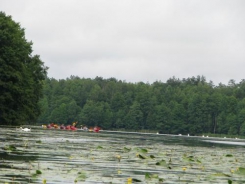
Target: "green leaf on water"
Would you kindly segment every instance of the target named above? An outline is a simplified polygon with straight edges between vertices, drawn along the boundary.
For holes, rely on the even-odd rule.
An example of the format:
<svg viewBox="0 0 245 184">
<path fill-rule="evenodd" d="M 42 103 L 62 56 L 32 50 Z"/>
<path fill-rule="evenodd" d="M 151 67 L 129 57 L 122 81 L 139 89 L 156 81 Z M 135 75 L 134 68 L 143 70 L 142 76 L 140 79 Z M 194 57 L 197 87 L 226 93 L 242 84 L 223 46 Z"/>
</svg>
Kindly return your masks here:
<svg viewBox="0 0 245 184">
<path fill-rule="evenodd" d="M 146 173 L 145 175 L 145 179 L 150 179 L 151 178 L 151 174 L 150 173 Z"/>
<path fill-rule="evenodd" d="M 149 151 L 147 149 L 141 148 L 137 148 L 137 151 L 143 153 L 147 153 Z"/>
<path fill-rule="evenodd" d="M 131 148 L 124 147 L 124 151 L 127 152 L 131 151 Z"/>
<path fill-rule="evenodd" d="M 227 154 L 226 157 L 233 157 L 233 155 L 229 154 Z"/>
<path fill-rule="evenodd" d="M 145 179 L 147 179 L 158 178 L 158 176 L 159 175 L 155 174 L 146 173 L 145 175 Z"/>
<path fill-rule="evenodd" d="M 152 174 L 152 178 L 158 178 L 158 175 L 156 174 Z"/>
<path fill-rule="evenodd" d="M 150 158 L 155 159 L 153 158 L 157 158 L 153 155 L 150 155 Z"/>
<path fill-rule="evenodd" d="M 163 182 L 165 180 L 163 178 L 159 178 L 159 182 Z"/>
<path fill-rule="evenodd" d="M 132 181 L 135 182 L 141 182 L 141 180 L 134 178 L 132 178 Z"/>
<path fill-rule="evenodd" d="M 197 158 L 196 162 L 201 163 L 203 163 L 198 159 Z"/>
<path fill-rule="evenodd" d="M 167 164 L 165 160 L 162 160 L 158 162 L 157 161 L 156 165 L 161 166 L 167 166 Z"/>
<path fill-rule="evenodd" d="M 79 175 L 78 176 L 76 179 L 78 181 L 85 181 L 87 177 L 85 172 L 78 172 Z"/>
<path fill-rule="evenodd" d="M 149 152 L 148 151 L 147 149 L 142 149 L 144 148 L 140 149 L 140 152 L 145 153 Z"/>
<path fill-rule="evenodd" d="M 2 149 L 6 150 L 11 151 L 16 151 L 18 149 L 13 145 L 8 145 L 10 146 L 6 146 Z"/>
<path fill-rule="evenodd" d="M 241 167 L 239 167 L 235 173 L 238 174 L 240 174 L 245 175 L 245 168 Z"/>
<path fill-rule="evenodd" d="M 104 147 L 100 146 L 97 146 L 97 149 L 102 149 Z"/>
<path fill-rule="evenodd" d="M 194 157 L 192 156 L 187 156 L 189 157 L 185 156 L 182 158 L 186 161 L 191 162 L 195 162 Z"/>
<path fill-rule="evenodd" d="M 230 180 L 228 180 L 228 184 L 232 184 L 232 181 Z"/>
<path fill-rule="evenodd" d="M 232 176 L 224 173 L 216 173 L 214 174 L 213 175 L 213 176 L 218 177 L 223 177 L 223 176 L 227 177 L 231 177 Z"/>
<path fill-rule="evenodd" d="M 141 159 L 146 159 L 147 157 L 143 155 L 139 154 L 136 155 Z"/>
<path fill-rule="evenodd" d="M 36 170 L 36 174 L 41 174 L 43 173 L 39 170 Z"/>
<path fill-rule="evenodd" d="M 40 140 L 36 141 L 36 143 L 43 143 L 41 142 L 43 141 Z"/>
</svg>

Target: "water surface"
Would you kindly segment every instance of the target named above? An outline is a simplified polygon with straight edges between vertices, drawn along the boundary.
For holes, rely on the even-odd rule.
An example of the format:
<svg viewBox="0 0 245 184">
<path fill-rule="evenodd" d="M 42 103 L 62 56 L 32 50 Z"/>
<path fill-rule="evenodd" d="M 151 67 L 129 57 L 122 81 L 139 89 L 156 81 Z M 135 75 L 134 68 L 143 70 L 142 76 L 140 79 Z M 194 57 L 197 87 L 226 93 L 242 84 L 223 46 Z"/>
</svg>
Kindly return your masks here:
<svg viewBox="0 0 245 184">
<path fill-rule="evenodd" d="M 96 133 L 80 131 L 52 130 L 44 129 L 37 127 L 32 127 L 31 132 L 24 132 L 12 127 L 1 127 L 0 132 L 0 139 L 1 143 L 0 154 L 0 183 L 10 182 L 21 183 L 40 183 L 44 180 L 51 184 L 72 183 L 126 183 L 131 178 L 139 183 L 228 183 L 228 179 L 234 183 L 245 183 L 243 169 L 245 166 L 245 149 L 244 140 L 190 136 L 186 136 L 140 133 L 133 133 L 106 131 Z M 42 172 L 37 174 L 38 171 Z"/>
</svg>

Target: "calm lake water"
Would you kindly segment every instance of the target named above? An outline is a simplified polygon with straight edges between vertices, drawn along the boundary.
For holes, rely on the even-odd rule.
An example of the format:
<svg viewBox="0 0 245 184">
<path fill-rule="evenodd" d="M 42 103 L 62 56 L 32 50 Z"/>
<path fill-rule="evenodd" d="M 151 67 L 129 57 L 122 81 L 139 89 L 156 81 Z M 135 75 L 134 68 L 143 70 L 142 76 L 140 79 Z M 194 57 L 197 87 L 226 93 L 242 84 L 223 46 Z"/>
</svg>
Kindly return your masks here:
<svg viewBox="0 0 245 184">
<path fill-rule="evenodd" d="M 1 144 L 0 153 L 0 183 L 43 183 L 45 179 L 47 184 L 76 183 L 130 183 L 131 180 L 138 183 L 228 183 L 228 181 L 235 183 L 245 183 L 245 141 L 240 139 L 210 138 L 205 137 L 164 135 L 160 134 L 134 133 L 103 131 L 99 133 L 86 132 L 82 131 L 50 130 L 37 127 L 32 127 L 30 132 L 21 131 L 13 127 L 0 127 L 0 140 Z"/>
</svg>

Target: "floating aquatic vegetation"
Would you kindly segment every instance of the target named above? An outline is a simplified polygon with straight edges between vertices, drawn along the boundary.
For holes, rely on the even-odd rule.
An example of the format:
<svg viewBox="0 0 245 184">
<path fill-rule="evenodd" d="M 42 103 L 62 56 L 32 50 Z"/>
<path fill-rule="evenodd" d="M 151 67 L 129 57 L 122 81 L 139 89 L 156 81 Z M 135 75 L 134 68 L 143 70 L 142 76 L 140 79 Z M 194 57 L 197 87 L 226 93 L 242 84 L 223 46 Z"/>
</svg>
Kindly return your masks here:
<svg viewBox="0 0 245 184">
<path fill-rule="evenodd" d="M 168 166 L 168 165 L 165 160 L 162 160 L 158 162 L 155 164 L 158 166 Z"/>
<path fill-rule="evenodd" d="M 231 154 L 227 154 L 226 157 L 233 157 L 233 155 Z"/>
<path fill-rule="evenodd" d="M 148 158 L 144 155 L 140 154 L 136 154 L 137 157 L 141 159 L 146 159 Z"/>
<path fill-rule="evenodd" d="M 131 150 L 131 148 L 124 147 L 124 152 L 130 152 Z"/>
<path fill-rule="evenodd" d="M 101 146 L 97 146 L 97 149 L 103 149 L 103 147 Z"/>
<path fill-rule="evenodd" d="M 36 170 L 36 174 L 41 174 L 43 173 L 39 170 Z"/>
<path fill-rule="evenodd" d="M 144 148 L 136 148 L 137 151 L 141 153 L 148 153 L 148 150 Z"/>
<path fill-rule="evenodd" d="M 153 159 L 157 158 L 153 155 L 148 156 Z"/>
<path fill-rule="evenodd" d="M 78 176 L 76 177 L 76 181 L 85 181 L 87 177 L 85 172 L 78 172 Z"/>
<path fill-rule="evenodd" d="M 245 168 L 241 167 L 238 167 L 235 172 L 237 174 L 244 175 L 245 177 Z"/>
<path fill-rule="evenodd" d="M 65 183 L 69 184 L 74 183 L 160 183 L 199 183 L 203 184 L 210 183 L 245 183 L 245 162 L 244 158 L 245 146 L 231 144 L 227 146 L 218 144 L 214 147 L 208 142 L 204 142 L 202 138 L 196 138 L 188 137 L 188 140 L 183 137 L 177 136 L 152 135 L 136 134 L 131 133 L 130 135 L 125 134 L 109 133 L 104 131 L 99 134 L 93 134 L 84 131 L 70 132 L 46 130 L 33 127 L 31 132 L 25 133 L 8 128 L 3 131 L 0 130 L 0 140 L 6 140 L 0 147 L 0 158 L 2 158 L 0 165 L 0 183 L 11 183 L 12 179 L 17 183 Z"/>
<path fill-rule="evenodd" d="M 2 149 L 9 151 L 16 151 L 17 150 L 16 146 L 12 145 L 7 145 Z"/>
</svg>

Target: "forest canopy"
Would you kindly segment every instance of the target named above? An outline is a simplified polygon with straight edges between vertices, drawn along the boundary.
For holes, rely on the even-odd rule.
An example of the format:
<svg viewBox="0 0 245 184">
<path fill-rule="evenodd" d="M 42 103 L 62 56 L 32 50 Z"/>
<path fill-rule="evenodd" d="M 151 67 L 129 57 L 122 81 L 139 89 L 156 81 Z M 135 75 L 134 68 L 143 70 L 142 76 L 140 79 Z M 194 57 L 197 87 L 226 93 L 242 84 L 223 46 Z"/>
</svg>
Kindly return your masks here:
<svg viewBox="0 0 245 184">
<path fill-rule="evenodd" d="M 47 66 L 46 68 L 38 55 L 32 56 L 32 43 L 27 41 L 25 37 L 25 33 L 23 28 L 21 28 L 19 23 L 14 22 L 11 17 L 0 11 L 0 93 L 0 124 L 15 125 L 22 124 L 28 122 L 35 122 L 40 113 L 38 103 L 42 93 L 43 82 L 46 76 Z"/>
<path fill-rule="evenodd" d="M 230 80 L 228 85 L 219 84 L 218 86 L 214 86 L 212 82 L 207 82 L 204 76 L 198 76 L 180 80 L 174 77 L 170 78 L 165 82 L 157 81 L 151 84 L 141 82 L 137 83 L 128 83 L 114 78 L 104 79 L 101 76 L 94 79 L 88 79 L 71 76 L 70 78 L 58 80 L 51 78 L 46 79 L 44 85 L 44 97 L 39 102 L 42 112 L 37 123 L 44 124 L 53 122 L 60 124 L 69 124 L 74 121 L 78 121 L 80 125 L 94 126 L 96 125 L 106 129 L 142 130 L 143 129 L 160 131 L 161 133 L 182 134 L 188 134 L 214 133 L 240 135 L 245 135 L 245 79 L 236 84 L 234 80 Z"/>
</svg>

